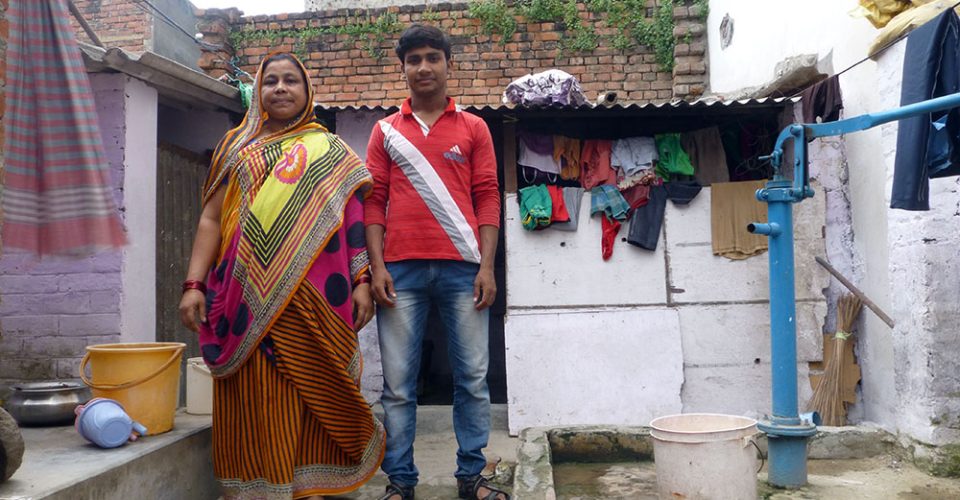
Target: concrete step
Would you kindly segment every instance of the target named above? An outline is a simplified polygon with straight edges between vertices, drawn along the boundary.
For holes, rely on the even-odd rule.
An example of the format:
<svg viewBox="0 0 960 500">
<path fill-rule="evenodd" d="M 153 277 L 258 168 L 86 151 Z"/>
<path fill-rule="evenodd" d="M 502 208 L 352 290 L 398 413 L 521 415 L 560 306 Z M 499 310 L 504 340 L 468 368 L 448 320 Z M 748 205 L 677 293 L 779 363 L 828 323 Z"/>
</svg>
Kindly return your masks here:
<svg viewBox="0 0 960 500">
<path fill-rule="evenodd" d="M 219 488 L 214 478 L 211 459 L 211 420 L 209 416 L 198 416 L 178 413 L 173 431 L 155 436 L 144 437 L 115 449 L 101 449 L 85 441 L 72 426 L 37 428 L 21 428 L 26 446 L 23 464 L 10 480 L 0 485 L 0 500 L 41 499 L 57 500 L 98 499 L 216 500 L 219 496 Z"/>
<path fill-rule="evenodd" d="M 0 485 L 0 500 L 46 499 L 51 500 L 103 499 L 214 500 L 219 498 L 219 487 L 214 478 L 211 460 L 211 420 L 209 416 L 195 416 L 180 412 L 176 417 L 174 430 L 157 436 L 145 437 L 119 448 L 103 450 L 85 441 L 72 426 L 22 429 L 26 447 L 23 464 L 10 480 Z M 454 498 L 456 494 L 454 472 L 457 446 L 452 423 L 452 406 L 420 406 L 418 410 L 416 458 L 421 474 L 421 484 L 417 492 L 417 497 L 427 500 Z M 490 445 L 486 450 L 489 460 L 501 459 L 506 464 L 516 463 L 517 439 L 507 435 L 507 405 L 493 405 L 491 409 L 491 428 Z M 379 471 L 371 482 L 355 492 L 338 498 L 355 499 L 375 498 L 381 494 L 388 480 Z M 381 408 L 376 404 L 374 411 L 378 418 L 383 418 Z"/>
</svg>

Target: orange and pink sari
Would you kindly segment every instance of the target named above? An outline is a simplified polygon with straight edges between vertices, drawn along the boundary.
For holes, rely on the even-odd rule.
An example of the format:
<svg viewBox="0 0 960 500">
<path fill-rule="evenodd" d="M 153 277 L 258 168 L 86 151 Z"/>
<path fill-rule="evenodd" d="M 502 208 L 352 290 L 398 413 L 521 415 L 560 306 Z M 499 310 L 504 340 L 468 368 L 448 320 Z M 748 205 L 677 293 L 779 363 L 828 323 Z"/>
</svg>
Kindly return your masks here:
<svg viewBox="0 0 960 500">
<path fill-rule="evenodd" d="M 227 498 L 292 498 L 343 493 L 357 488 L 374 474 L 383 456 L 384 432 L 360 392 L 361 359 L 352 316 L 352 290 L 368 267 L 364 236 L 362 200 L 372 181 L 361 160 L 339 138 L 312 121 L 311 105 L 287 130 L 255 140 L 264 120 L 257 97 L 240 126 L 228 132 L 217 149 L 205 191 L 207 201 L 224 183 L 226 191 L 221 218 L 221 249 L 207 280 L 207 321 L 202 325 L 199 338 L 203 355 L 215 378 L 213 429 L 214 467 Z M 259 97 L 259 75 L 254 95 Z"/>
</svg>

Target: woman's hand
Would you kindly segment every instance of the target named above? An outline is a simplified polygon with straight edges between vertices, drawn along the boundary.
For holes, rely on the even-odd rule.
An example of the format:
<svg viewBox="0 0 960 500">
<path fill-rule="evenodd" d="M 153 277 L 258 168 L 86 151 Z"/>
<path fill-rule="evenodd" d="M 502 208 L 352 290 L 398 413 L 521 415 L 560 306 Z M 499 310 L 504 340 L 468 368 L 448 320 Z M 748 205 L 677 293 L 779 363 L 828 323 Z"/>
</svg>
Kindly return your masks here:
<svg viewBox="0 0 960 500">
<path fill-rule="evenodd" d="M 183 294 L 179 306 L 179 312 L 181 321 L 185 327 L 196 333 L 198 332 L 200 323 L 206 322 L 205 296 L 201 291 L 194 289 L 188 289 Z"/>
<path fill-rule="evenodd" d="M 369 283 L 362 283 L 354 288 L 352 296 L 353 300 L 353 308 L 354 330 L 358 332 L 373 318 L 375 311 L 374 303 L 371 291 L 371 287 Z"/>
</svg>

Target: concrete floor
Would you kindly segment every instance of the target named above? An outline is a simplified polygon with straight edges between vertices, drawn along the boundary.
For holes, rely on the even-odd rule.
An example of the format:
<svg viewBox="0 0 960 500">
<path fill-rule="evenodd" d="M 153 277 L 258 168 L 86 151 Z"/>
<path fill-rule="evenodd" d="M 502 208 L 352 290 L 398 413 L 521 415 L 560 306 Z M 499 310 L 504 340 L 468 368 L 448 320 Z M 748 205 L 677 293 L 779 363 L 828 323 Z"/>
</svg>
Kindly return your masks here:
<svg viewBox="0 0 960 500">
<path fill-rule="evenodd" d="M 213 500 L 219 497 L 210 462 L 210 417 L 179 413 L 172 432 L 144 438 L 119 448 L 104 450 L 87 443 L 72 426 L 21 429 L 26 445 L 23 465 L 8 482 L 0 484 L 0 500 L 121 499 L 182 500 Z M 455 463 L 457 444 L 453 433 L 451 406 L 421 406 L 418 411 L 418 431 L 415 446 L 415 459 L 421 475 L 416 498 L 423 500 L 456 498 Z M 507 436 L 506 405 L 494 405 L 491 412 L 492 430 L 486 454 L 491 461 L 502 460 L 500 471 L 508 470 L 505 466 L 515 464 L 518 439 Z M 388 481 L 381 471 L 370 482 L 354 493 L 334 498 L 367 499 L 380 497 Z M 491 463 L 490 472 L 495 472 Z"/>
<path fill-rule="evenodd" d="M 766 500 L 807 500 L 811 499 L 834 500 L 943 500 L 960 498 L 960 479 L 933 477 L 890 456 L 863 459 L 831 460 L 809 460 L 808 465 L 808 485 L 798 490 L 782 490 L 767 485 L 765 470 L 758 475 L 758 498 Z M 656 470 L 653 461 L 627 463 L 559 464 L 554 469 L 557 498 L 561 500 L 607 500 L 612 499 L 657 500 Z"/>
<path fill-rule="evenodd" d="M 418 421 L 417 436 L 414 447 L 415 462 L 420 472 L 420 482 L 416 489 L 417 500 L 448 500 L 457 498 L 456 481 L 453 475 L 456 469 L 456 455 L 457 445 L 452 425 L 452 406 L 421 406 L 418 410 Z M 509 471 L 516 462 L 519 439 L 508 435 L 507 430 L 507 414 L 505 405 L 493 405 L 491 413 L 491 433 L 485 453 L 488 460 L 488 473 L 495 474 L 495 462 L 499 459 L 501 463 L 496 479 L 508 483 L 500 485 L 509 491 L 510 478 Z M 351 494 L 329 498 L 352 499 L 375 499 L 383 493 L 388 481 L 382 471 L 378 471 L 377 475 L 368 483 Z"/>
<path fill-rule="evenodd" d="M 175 430 L 159 436 L 150 437 L 114 450 L 102 450 L 88 444 L 70 427 L 23 429 L 27 447 L 24 464 L 9 482 L 0 485 L 0 500 L 25 499 L 87 499 L 142 498 L 180 500 L 212 500 L 218 497 L 209 463 L 209 418 L 179 414 Z M 933 477 L 885 453 L 871 458 L 809 461 L 809 485 L 800 490 L 784 491 L 765 486 L 766 470 L 758 474 L 760 498 L 773 500 L 840 499 L 907 499 L 934 500 L 960 498 L 960 479 Z M 651 461 L 613 464 L 560 464 L 554 469 L 557 498 L 561 500 L 642 499 L 656 497 L 656 469 Z M 451 408 L 447 406 L 420 406 L 415 456 L 422 475 L 416 498 L 423 500 L 456 499 L 456 488 L 454 479 L 456 443 L 452 428 Z M 492 429 L 487 454 L 491 461 L 502 459 L 502 466 L 488 470 L 498 480 L 509 486 L 511 467 L 516 462 L 519 439 L 507 435 L 506 406 L 495 405 L 492 412 Z M 370 482 L 353 493 L 334 498 L 347 499 L 370 499 L 379 497 L 387 483 L 386 477 L 380 471 Z M 860 433 L 868 441 L 876 440 L 868 433 Z M 170 483 L 170 477 L 178 477 L 175 483 Z M 870 445 L 864 441 L 858 448 Z"/>
<path fill-rule="evenodd" d="M 935 477 L 923 472 L 912 465 L 890 456 L 851 460 L 812 460 L 808 462 L 808 486 L 795 491 L 786 491 L 769 488 L 761 489 L 762 498 L 773 500 L 827 499 L 847 500 L 864 499 L 892 499 L 939 500 L 960 499 L 960 479 Z M 761 473 L 760 479 L 766 480 L 766 473 Z"/>
</svg>

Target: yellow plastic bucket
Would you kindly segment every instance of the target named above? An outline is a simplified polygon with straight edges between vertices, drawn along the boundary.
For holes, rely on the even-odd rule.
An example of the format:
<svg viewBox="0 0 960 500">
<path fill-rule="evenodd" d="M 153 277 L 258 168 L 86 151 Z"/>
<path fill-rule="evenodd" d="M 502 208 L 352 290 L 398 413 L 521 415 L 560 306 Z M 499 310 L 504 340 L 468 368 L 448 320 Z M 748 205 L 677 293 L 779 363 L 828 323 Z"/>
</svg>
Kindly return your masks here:
<svg viewBox="0 0 960 500">
<path fill-rule="evenodd" d="M 121 404 L 131 418 L 147 428 L 147 435 L 158 434 L 172 430 L 179 397 L 180 361 L 186 345 L 182 343 L 158 342 L 154 343 L 122 343 L 87 346 L 80 367 L 80 376 L 91 389 L 93 397 L 101 397 L 115 400 Z M 86 368 L 90 364 L 91 377 L 87 377 Z"/>
</svg>

